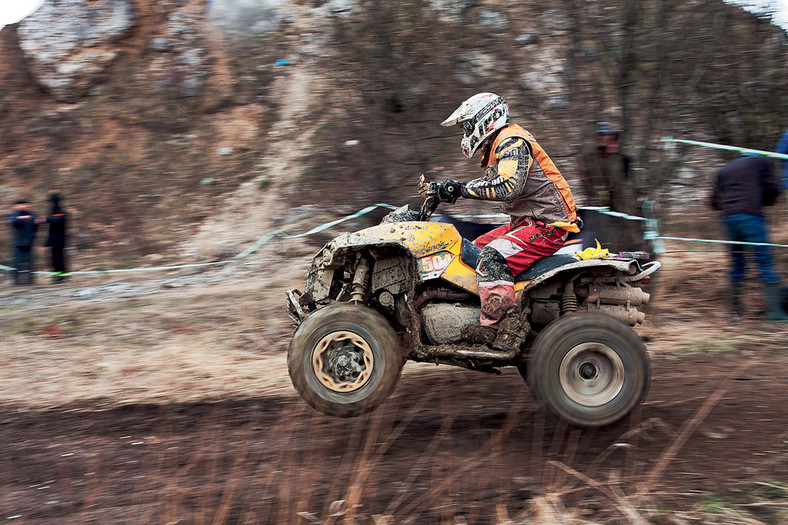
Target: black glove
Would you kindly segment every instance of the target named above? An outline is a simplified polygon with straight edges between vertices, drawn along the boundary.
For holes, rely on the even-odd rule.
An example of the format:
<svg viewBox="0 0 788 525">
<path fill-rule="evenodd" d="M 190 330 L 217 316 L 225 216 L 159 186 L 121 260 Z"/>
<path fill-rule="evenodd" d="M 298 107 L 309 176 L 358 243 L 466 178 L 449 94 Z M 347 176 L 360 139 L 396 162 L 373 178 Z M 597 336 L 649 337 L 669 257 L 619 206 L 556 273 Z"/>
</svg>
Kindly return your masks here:
<svg viewBox="0 0 788 525">
<path fill-rule="evenodd" d="M 449 179 L 447 179 L 438 185 L 438 195 L 442 201 L 454 204 L 462 194 L 462 183 Z"/>
</svg>

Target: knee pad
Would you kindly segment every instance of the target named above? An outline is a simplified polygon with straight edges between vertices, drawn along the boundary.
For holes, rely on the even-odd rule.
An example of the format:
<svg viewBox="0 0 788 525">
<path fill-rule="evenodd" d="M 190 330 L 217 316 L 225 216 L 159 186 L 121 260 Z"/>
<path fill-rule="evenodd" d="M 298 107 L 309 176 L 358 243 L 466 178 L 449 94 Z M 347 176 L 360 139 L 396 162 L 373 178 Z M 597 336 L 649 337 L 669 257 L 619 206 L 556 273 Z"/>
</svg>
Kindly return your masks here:
<svg viewBox="0 0 788 525">
<path fill-rule="evenodd" d="M 494 248 L 487 246 L 481 250 L 476 268 L 477 282 L 490 282 L 501 281 L 514 282 L 514 277 L 510 268 L 504 256 Z"/>
</svg>

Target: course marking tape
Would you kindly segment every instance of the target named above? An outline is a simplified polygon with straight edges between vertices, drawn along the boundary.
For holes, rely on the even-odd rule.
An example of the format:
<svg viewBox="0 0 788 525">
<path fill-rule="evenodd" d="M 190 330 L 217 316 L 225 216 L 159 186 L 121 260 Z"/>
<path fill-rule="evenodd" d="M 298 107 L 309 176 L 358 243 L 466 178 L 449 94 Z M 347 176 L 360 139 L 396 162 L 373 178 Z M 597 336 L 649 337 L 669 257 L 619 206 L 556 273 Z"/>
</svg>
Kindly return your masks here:
<svg viewBox="0 0 788 525">
<path fill-rule="evenodd" d="M 326 230 L 339 224 L 367 214 L 379 208 L 392 209 L 397 209 L 394 205 L 378 203 L 343 217 L 317 226 L 305 232 L 297 234 L 287 234 L 281 230 L 276 230 L 265 235 L 231 259 L 223 261 L 204 263 L 184 264 L 168 266 L 106 270 L 89 270 L 68 272 L 61 275 L 77 275 L 119 273 L 161 271 L 177 269 L 224 265 L 247 257 L 275 238 L 292 239 L 307 237 Z M 688 238 L 652 235 L 648 236 L 648 240 L 656 239 L 724 244 L 731 244 L 788 248 L 788 245 L 769 243 L 759 243 Z M 613 211 L 606 207 L 578 207 L 581 209 L 597 211 L 603 214 L 638 221 L 654 221 L 646 218 Z M 510 216 L 503 214 L 489 214 L 485 215 L 458 215 L 452 216 L 459 219 L 464 218 L 476 219 L 481 218 L 506 218 Z M 13 272 L 16 268 L 0 265 L 0 270 Z M 57 275 L 57 272 L 37 271 L 34 274 Z"/>
<path fill-rule="evenodd" d="M 667 142 L 680 143 L 705 147 L 742 153 L 746 153 L 763 156 L 784 160 L 788 160 L 788 154 L 783 154 L 769 151 L 752 149 L 706 142 L 680 139 L 675 139 L 672 137 L 663 137 L 660 141 Z"/>
<path fill-rule="evenodd" d="M 760 243 L 740 241 L 717 240 L 689 238 L 676 237 L 660 236 L 656 236 L 655 239 L 671 240 L 693 242 L 699 242 L 721 244 L 741 245 L 752 246 L 766 246 L 773 247 L 788 248 L 788 245 L 771 243 Z"/>
<path fill-rule="evenodd" d="M 160 271 L 177 269 L 192 268 L 220 265 L 225 265 L 243 258 L 253 253 L 276 237 L 288 239 L 301 238 L 321 232 L 343 222 L 368 214 L 378 208 L 397 209 L 393 206 L 382 202 L 367 207 L 354 213 L 336 220 L 320 225 L 306 232 L 299 234 L 289 235 L 280 230 L 276 230 L 265 235 L 246 249 L 232 258 L 224 261 L 205 263 L 184 264 L 168 266 L 105 270 L 89 270 L 68 272 L 60 275 L 66 276 L 77 275 L 119 273 Z M 52 275 L 57 275 L 57 272 L 41 271 L 36 271 L 35 274 Z M 0 270 L 9 271 L 14 271 L 16 268 L 0 265 Z"/>
</svg>

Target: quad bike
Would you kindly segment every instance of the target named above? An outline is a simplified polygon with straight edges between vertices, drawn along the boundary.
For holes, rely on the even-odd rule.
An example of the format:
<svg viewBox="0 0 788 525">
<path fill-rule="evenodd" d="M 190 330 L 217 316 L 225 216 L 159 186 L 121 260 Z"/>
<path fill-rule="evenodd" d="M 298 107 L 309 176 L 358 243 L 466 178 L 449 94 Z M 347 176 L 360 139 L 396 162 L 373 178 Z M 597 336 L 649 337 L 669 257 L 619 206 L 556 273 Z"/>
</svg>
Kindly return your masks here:
<svg viewBox="0 0 788 525">
<path fill-rule="evenodd" d="M 610 425 L 628 416 L 644 399 L 650 382 L 650 361 L 644 344 L 631 327 L 644 321 L 644 308 L 651 296 L 640 288 L 661 265 L 657 260 L 645 263 L 633 258 L 601 258 L 582 260 L 563 254 L 542 258 L 516 278 L 517 305 L 506 328 L 502 327 L 492 344 L 471 344 L 460 339 L 461 326 L 479 322 L 480 307 L 475 270 L 480 249 L 461 237 L 454 225 L 429 221 L 441 200 L 430 193 L 417 213 L 404 206 L 385 216 L 380 225 L 336 237 L 317 253 L 310 268 L 304 293 L 292 288 L 286 292 L 288 313 L 297 325 L 288 353 L 288 370 L 295 388 L 308 404 L 327 415 L 351 417 L 375 410 L 393 392 L 406 360 L 453 365 L 475 370 L 500 373 L 499 368 L 513 365 L 530 387 L 533 397 L 549 414 L 577 427 L 592 428 Z"/>
</svg>

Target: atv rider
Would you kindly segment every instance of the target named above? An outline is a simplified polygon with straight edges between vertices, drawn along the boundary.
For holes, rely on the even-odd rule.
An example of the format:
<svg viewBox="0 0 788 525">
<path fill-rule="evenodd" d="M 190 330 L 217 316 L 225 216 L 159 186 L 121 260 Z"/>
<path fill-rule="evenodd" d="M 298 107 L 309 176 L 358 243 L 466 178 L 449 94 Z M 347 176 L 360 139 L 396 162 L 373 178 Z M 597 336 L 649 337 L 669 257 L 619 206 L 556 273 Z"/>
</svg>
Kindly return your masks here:
<svg viewBox="0 0 788 525">
<path fill-rule="evenodd" d="M 441 183 L 423 183 L 419 190 L 426 199 L 427 192 L 436 192 L 442 201 L 454 203 L 459 197 L 502 202 L 501 210 L 512 217 L 510 222 L 482 235 L 472 242 L 481 249 L 476 271 L 481 307 L 480 324 L 482 328 L 467 325 L 463 330 L 463 339 L 486 341 L 493 329 L 497 330 L 509 310 L 515 306 L 515 277 L 541 258 L 552 255 L 563 246 L 569 232 L 579 232 L 581 223 L 578 218 L 574 199 L 565 179 L 531 133 L 516 124 L 510 124 L 508 107 L 504 98 L 492 93 L 479 93 L 464 101 L 441 125 L 448 126 L 459 124 L 463 130 L 461 147 L 465 157 L 472 158 L 477 150 L 481 152 L 481 167 L 485 175 L 466 184 L 449 179 Z"/>
</svg>

